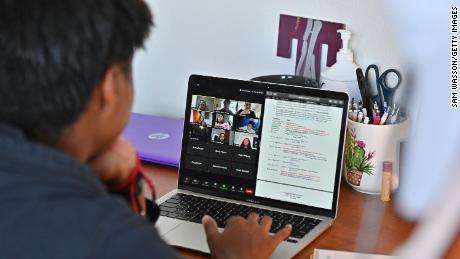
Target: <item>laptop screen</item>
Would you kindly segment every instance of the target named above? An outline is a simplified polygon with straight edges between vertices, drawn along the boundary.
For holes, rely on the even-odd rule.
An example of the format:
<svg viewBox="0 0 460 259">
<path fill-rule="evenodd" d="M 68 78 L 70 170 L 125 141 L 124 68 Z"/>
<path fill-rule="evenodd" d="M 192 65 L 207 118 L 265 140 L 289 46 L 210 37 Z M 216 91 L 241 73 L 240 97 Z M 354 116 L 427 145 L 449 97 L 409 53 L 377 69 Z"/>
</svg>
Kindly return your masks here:
<svg viewBox="0 0 460 259">
<path fill-rule="evenodd" d="M 203 191 L 209 194 L 285 208 L 297 209 L 314 208 L 327 211 L 335 210 L 340 170 L 347 98 L 346 94 L 297 87 L 199 76 L 192 76 L 190 80 L 185 123 L 179 183 L 181 188 Z"/>
</svg>

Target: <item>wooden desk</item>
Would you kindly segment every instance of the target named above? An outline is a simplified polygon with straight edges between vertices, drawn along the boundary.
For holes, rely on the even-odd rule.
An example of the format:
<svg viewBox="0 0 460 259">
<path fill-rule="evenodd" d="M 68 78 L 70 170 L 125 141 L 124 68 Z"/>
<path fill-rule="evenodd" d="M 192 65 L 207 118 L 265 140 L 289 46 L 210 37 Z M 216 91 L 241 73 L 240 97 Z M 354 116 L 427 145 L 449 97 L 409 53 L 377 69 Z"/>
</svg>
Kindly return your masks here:
<svg viewBox="0 0 460 259">
<path fill-rule="evenodd" d="M 415 225 L 405 221 L 398 217 L 390 203 L 381 202 L 379 196 L 367 195 L 355 191 L 342 180 L 339 202 L 338 216 L 336 221 L 333 226 L 302 250 L 295 258 L 309 258 L 314 248 L 318 248 L 331 249 L 389 254 L 409 236 Z M 143 165 L 145 170 L 151 177 L 156 189 L 158 198 L 177 187 L 177 168 L 154 164 L 144 163 Z M 209 258 L 209 255 L 203 254 L 185 249 L 177 249 L 181 255 L 187 258 Z M 457 258 L 460 253 L 460 239 L 458 236 L 457 239 L 445 258 Z M 368 247 L 362 246 L 373 240 L 375 238 L 375 246 Z M 363 213 L 370 224 L 366 226 L 361 226 L 364 220 Z M 358 238 L 360 228 L 362 228 L 361 236 Z M 371 224 L 381 220 L 381 224 Z M 358 240 L 366 240 L 364 243 Z"/>
</svg>

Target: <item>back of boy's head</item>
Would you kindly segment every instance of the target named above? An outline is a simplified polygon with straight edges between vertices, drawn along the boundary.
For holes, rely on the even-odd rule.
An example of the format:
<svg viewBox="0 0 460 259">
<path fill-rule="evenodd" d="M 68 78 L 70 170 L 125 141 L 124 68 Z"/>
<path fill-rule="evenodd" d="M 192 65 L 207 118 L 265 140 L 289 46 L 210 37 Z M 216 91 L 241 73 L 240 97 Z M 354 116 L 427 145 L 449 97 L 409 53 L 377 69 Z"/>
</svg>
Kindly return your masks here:
<svg viewBox="0 0 460 259">
<path fill-rule="evenodd" d="M 65 128 L 75 122 L 84 110 L 93 90 L 103 78 L 108 66 L 119 65 L 127 76 L 131 76 L 131 60 L 135 49 L 142 47 L 144 41 L 148 36 L 152 20 L 151 14 L 145 2 L 141 0 L 1 0 L 0 5 L 0 123 L 8 124 L 22 129 L 29 138 L 40 142 L 51 143 L 55 142 Z"/>
</svg>

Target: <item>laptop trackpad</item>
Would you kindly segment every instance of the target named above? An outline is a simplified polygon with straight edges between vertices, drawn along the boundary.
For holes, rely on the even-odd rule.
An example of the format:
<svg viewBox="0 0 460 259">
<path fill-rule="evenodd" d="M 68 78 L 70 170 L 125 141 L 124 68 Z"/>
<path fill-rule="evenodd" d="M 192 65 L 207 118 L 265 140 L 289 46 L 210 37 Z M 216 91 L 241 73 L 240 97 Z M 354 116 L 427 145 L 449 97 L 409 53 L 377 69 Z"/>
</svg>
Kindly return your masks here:
<svg viewBox="0 0 460 259">
<path fill-rule="evenodd" d="M 159 234 L 159 235 L 164 237 L 165 235 L 166 234 L 184 222 L 176 219 L 165 217 L 159 217 L 159 218 L 155 225 Z"/>
<path fill-rule="evenodd" d="M 199 251 L 206 253 L 210 253 L 207 243 L 205 234 L 204 229 L 202 224 L 192 223 L 188 222 L 184 222 L 177 227 L 170 231 L 162 237 L 166 240 L 166 242 L 173 246 L 182 247 Z"/>
</svg>

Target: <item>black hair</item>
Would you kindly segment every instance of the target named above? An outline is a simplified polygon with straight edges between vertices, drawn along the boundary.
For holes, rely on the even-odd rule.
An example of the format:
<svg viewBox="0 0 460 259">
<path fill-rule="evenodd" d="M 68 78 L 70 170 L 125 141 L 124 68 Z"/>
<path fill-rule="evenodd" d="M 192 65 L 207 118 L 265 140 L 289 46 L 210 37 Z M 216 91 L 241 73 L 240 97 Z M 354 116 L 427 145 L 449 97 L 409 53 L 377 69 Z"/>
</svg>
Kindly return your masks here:
<svg viewBox="0 0 460 259">
<path fill-rule="evenodd" d="M 64 129 L 76 121 L 85 108 L 94 89 L 100 82 L 110 65 L 119 65 L 127 76 L 131 76 L 131 61 L 134 51 L 142 46 L 149 33 L 152 22 L 152 16 L 146 3 L 142 0 L 1 0 L 0 5 L 0 123 L 5 123 L 21 129 L 29 138 L 39 141 L 49 143 L 56 141 Z"/>
</svg>

